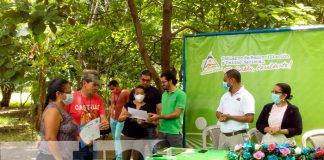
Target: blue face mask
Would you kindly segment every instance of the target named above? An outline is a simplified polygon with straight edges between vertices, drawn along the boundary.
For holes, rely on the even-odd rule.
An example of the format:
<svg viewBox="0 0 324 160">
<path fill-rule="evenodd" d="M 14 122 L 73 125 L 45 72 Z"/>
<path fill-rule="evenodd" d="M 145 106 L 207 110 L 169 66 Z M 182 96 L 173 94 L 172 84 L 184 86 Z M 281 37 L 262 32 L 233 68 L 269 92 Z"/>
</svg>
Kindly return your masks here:
<svg viewBox="0 0 324 160">
<path fill-rule="evenodd" d="M 223 82 L 223 88 L 227 91 L 229 91 L 230 87 L 229 87 L 227 82 Z"/>
<path fill-rule="evenodd" d="M 73 95 L 71 94 L 66 94 L 66 99 L 64 100 L 63 101 L 64 104 L 67 105 L 72 103 L 73 99 Z"/>
<path fill-rule="evenodd" d="M 281 101 L 280 96 L 281 95 L 277 94 L 272 93 L 272 103 L 273 101 L 276 105 L 277 104 Z"/>
</svg>

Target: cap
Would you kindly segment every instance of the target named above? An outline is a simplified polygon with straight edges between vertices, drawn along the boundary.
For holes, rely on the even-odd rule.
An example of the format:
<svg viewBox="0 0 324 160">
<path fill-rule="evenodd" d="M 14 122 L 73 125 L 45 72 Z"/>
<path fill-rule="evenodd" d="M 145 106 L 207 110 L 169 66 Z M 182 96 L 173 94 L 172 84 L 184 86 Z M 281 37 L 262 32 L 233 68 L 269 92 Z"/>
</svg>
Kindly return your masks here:
<svg viewBox="0 0 324 160">
<path fill-rule="evenodd" d="M 100 86 L 101 84 L 100 80 L 99 80 L 97 75 L 90 73 L 85 73 L 84 75 L 83 73 L 82 80 L 85 80 L 87 82 L 94 82 L 94 84 L 96 84 Z"/>
</svg>

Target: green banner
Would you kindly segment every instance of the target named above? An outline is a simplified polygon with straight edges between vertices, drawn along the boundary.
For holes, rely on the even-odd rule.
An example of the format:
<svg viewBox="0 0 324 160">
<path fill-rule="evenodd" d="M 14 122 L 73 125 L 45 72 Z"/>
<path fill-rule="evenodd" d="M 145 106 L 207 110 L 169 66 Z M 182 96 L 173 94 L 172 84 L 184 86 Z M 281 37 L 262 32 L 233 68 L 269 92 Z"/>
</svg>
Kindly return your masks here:
<svg viewBox="0 0 324 160">
<path fill-rule="evenodd" d="M 187 105 L 185 123 L 187 146 L 196 148 L 201 146 L 201 135 L 202 131 L 206 126 L 215 125 L 217 121 L 215 114 L 221 97 L 225 92 L 222 86 L 224 71 L 234 68 L 241 72 L 242 79 L 242 83 L 247 90 L 254 96 L 256 104 L 256 111 L 254 122 L 250 124 L 250 128 L 255 127 L 255 123 L 264 105 L 272 101 L 270 92 L 275 84 L 281 82 L 287 83 L 291 86 L 293 98 L 290 102 L 299 107 L 303 121 L 303 132 L 319 128 L 324 128 L 324 100 L 324 82 L 323 78 L 324 64 L 324 28 L 319 27 L 315 28 L 309 27 L 306 29 L 299 29 L 265 30 L 238 32 L 219 33 L 202 35 L 189 35 L 185 36 L 184 47 L 185 77 L 185 88 L 187 95 Z M 297 136 L 296 142 L 301 146 L 301 136 Z"/>
</svg>

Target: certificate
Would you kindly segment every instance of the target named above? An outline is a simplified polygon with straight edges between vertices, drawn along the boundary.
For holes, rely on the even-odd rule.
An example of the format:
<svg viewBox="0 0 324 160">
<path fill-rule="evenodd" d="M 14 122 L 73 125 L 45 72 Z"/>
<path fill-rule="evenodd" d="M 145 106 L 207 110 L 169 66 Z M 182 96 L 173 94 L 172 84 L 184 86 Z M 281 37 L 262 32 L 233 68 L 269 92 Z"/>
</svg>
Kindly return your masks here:
<svg viewBox="0 0 324 160">
<path fill-rule="evenodd" d="M 80 137 L 82 141 L 86 144 L 89 144 L 94 140 L 100 137 L 100 131 L 99 126 L 100 122 L 100 118 L 95 118 L 97 119 L 94 119 L 87 123 L 81 128 Z"/>
<path fill-rule="evenodd" d="M 148 117 L 147 112 L 147 111 L 140 110 L 128 107 L 128 111 L 131 115 L 130 119 L 131 118 L 135 118 L 140 119 L 147 120 Z"/>
</svg>

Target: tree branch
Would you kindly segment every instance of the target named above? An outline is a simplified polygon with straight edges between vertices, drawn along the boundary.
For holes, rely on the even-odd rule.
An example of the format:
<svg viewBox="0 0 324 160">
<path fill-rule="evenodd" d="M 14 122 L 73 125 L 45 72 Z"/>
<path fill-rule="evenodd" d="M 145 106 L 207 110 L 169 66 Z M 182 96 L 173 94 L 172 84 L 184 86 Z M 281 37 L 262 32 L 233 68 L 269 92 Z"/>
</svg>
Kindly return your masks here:
<svg viewBox="0 0 324 160">
<path fill-rule="evenodd" d="M 203 32 L 193 27 L 189 26 L 184 26 L 182 27 L 176 31 L 172 33 L 172 37 L 173 37 L 177 36 L 175 35 L 181 32 L 186 29 L 189 29 L 195 32 L 196 33 L 201 33 Z"/>
<path fill-rule="evenodd" d="M 136 36 L 139 49 L 140 53 L 145 65 L 150 72 L 151 72 L 153 76 L 152 77 L 155 82 L 157 86 L 161 91 L 162 87 L 159 76 L 152 64 L 151 60 L 148 54 L 145 44 L 144 38 L 140 21 L 138 15 L 136 6 L 134 0 L 127 0 L 128 5 L 130 10 L 130 12 L 133 22 L 135 29 Z"/>
<path fill-rule="evenodd" d="M 162 73 L 170 69 L 170 61 L 171 43 L 172 34 L 171 31 L 171 26 L 172 8 L 172 0 L 164 0 L 163 7 L 162 18 L 162 28 L 161 47 L 161 56 L 160 58 Z"/>
<path fill-rule="evenodd" d="M 155 37 L 161 39 L 161 36 L 159 35 L 146 34 L 144 34 L 144 36 Z"/>
</svg>

